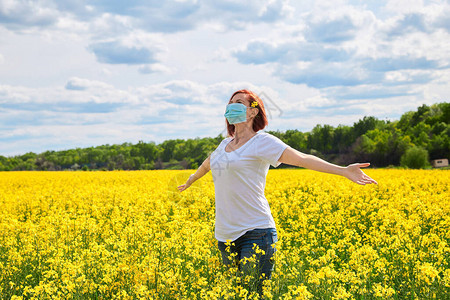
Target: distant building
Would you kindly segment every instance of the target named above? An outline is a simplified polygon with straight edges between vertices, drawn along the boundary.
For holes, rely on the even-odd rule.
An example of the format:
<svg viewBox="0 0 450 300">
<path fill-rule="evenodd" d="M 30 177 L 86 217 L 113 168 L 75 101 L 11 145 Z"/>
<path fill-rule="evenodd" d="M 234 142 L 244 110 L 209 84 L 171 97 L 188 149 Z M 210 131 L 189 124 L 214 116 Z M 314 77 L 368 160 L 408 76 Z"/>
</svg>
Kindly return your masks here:
<svg viewBox="0 0 450 300">
<path fill-rule="evenodd" d="M 437 168 L 440 167 L 447 167 L 449 164 L 448 159 L 435 159 L 437 160 L 432 160 L 431 162 L 433 167 Z"/>
</svg>

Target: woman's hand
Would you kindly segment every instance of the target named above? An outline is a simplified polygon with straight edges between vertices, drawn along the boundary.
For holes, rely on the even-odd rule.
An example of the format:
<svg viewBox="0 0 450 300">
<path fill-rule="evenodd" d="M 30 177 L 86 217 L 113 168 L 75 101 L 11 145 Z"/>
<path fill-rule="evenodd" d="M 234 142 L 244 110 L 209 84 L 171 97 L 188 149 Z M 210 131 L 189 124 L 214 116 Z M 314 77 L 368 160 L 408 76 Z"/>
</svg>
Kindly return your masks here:
<svg viewBox="0 0 450 300">
<path fill-rule="evenodd" d="M 349 165 L 345 168 L 343 172 L 343 176 L 356 183 L 361 185 L 372 184 L 372 183 L 377 184 L 377 182 L 373 179 L 365 174 L 360 168 L 367 167 L 371 164 L 369 163 L 357 163 Z"/>
<path fill-rule="evenodd" d="M 208 156 L 202 164 L 197 170 L 194 174 L 190 175 L 190 176 L 186 183 L 177 187 L 180 193 L 181 192 L 185 190 L 191 186 L 195 181 L 199 179 L 207 173 L 211 169 L 210 166 L 210 156 Z"/>
<path fill-rule="evenodd" d="M 181 192 L 188 188 L 190 185 L 184 184 L 182 185 L 181 185 L 177 187 L 179 191 L 180 192 Z"/>
<path fill-rule="evenodd" d="M 192 177 L 194 176 L 192 173 L 186 183 L 177 187 L 180 193 L 181 192 L 185 190 L 191 186 L 192 182 Z"/>
</svg>

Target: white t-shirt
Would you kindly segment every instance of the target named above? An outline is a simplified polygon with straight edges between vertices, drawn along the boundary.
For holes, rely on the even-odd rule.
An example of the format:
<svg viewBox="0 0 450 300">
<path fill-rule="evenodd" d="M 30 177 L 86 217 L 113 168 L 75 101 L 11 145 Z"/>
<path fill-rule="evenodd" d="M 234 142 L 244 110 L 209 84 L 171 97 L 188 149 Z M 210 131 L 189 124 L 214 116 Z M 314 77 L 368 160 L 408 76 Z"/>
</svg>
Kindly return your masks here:
<svg viewBox="0 0 450 300">
<path fill-rule="evenodd" d="M 229 240 L 234 241 L 246 232 L 254 229 L 275 228 L 275 223 L 272 216 L 268 202 L 264 194 L 266 179 L 270 164 L 275 167 L 280 166 L 278 160 L 283 152 L 288 146 L 278 138 L 265 132 L 259 132 L 239 148 L 231 152 L 225 152 L 226 145 L 233 139 L 231 137 L 225 138 L 211 155 L 210 160 L 210 165 L 215 187 L 215 201 L 216 211 L 215 234 L 216 239 L 222 242 Z"/>
</svg>

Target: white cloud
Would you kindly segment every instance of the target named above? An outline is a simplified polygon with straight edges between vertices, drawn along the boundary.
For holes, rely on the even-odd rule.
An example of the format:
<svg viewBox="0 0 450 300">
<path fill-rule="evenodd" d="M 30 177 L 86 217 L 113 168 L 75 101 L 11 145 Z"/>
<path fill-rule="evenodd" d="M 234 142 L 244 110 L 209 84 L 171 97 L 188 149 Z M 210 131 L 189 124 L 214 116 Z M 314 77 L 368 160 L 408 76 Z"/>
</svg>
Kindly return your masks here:
<svg viewBox="0 0 450 300">
<path fill-rule="evenodd" d="M 151 2 L 140 0 L 130 2 L 101 0 L 92 2 L 70 0 L 6 1 L 0 1 L 0 83 L 0 154 L 42 150 L 138 140 L 162 141 L 169 138 L 187 138 L 199 136 L 215 136 L 224 130 L 223 112 L 230 95 L 238 89 L 246 88 L 254 90 L 265 98 L 271 114 L 269 130 L 297 128 L 307 132 L 316 124 L 351 124 L 365 115 L 393 118 L 424 103 L 442 102 L 449 93 L 450 30 L 448 1 L 369 1 L 325 0 L 305 2 L 281 0 L 221 1 L 172 0 Z"/>
<path fill-rule="evenodd" d="M 0 4 L 0 18 L 5 26 L 14 29 L 21 29 L 25 27 L 32 26 L 43 27 L 50 26 L 56 23 L 59 16 L 58 11 L 47 5 L 46 1 L 37 1 L 15 0 L 3 0 Z"/>
<path fill-rule="evenodd" d="M 321 13 L 306 13 L 303 29 L 292 33 L 295 39 L 278 38 L 266 38 L 250 41 L 232 50 L 232 54 L 242 64 L 264 64 L 273 71 L 274 76 L 296 84 L 305 84 L 317 88 L 325 88 L 335 86 L 355 86 L 367 84 L 397 84 L 402 83 L 424 84 L 437 78 L 430 71 L 448 68 L 449 46 L 441 41 L 450 39 L 446 32 L 434 32 L 430 27 L 439 16 L 435 7 L 429 8 L 420 13 L 410 10 L 411 14 L 396 15 L 386 20 L 378 19 L 373 12 L 359 8 L 343 5 Z M 401 79 L 384 72 L 398 71 L 409 74 L 408 78 L 394 82 L 394 78 Z M 407 70 L 424 70 L 415 72 Z"/>
<path fill-rule="evenodd" d="M 230 96 L 236 89 L 251 88 L 258 91 L 257 87 L 245 82 L 222 82 L 206 85 L 186 80 L 172 81 L 126 90 L 121 90 L 103 82 L 74 77 L 68 80 L 65 89 L 47 89 L 6 86 L 0 86 L 0 139 L 12 141 L 23 151 L 39 151 L 56 147 L 60 149 L 63 144 L 67 148 L 130 141 L 135 142 L 146 137 L 161 142 L 170 137 L 177 138 L 203 136 L 216 136 L 224 131 L 224 110 Z M 0 153 L 12 153 L 11 146 L 1 142 Z M 40 141 L 30 146 L 25 146 L 24 140 L 33 140 Z"/>
<path fill-rule="evenodd" d="M 159 73 L 171 73 L 173 72 L 172 69 L 162 64 L 154 63 L 156 64 L 141 65 L 143 66 L 139 67 L 139 72 L 144 73 L 142 74 Z"/>
<path fill-rule="evenodd" d="M 410 13 L 414 12 L 419 11 L 424 8 L 423 2 L 425 1 L 419 0 L 388 0 L 385 6 L 385 10 L 388 11 L 396 13 Z"/>
<path fill-rule="evenodd" d="M 89 45 L 88 49 L 93 52 L 100 63 L 113 64 L 136 65 L 140 65 L 139 71 L 142 73 L 163 72 L 167 72 L 171 69 L 158 62 L 164 57 L 168 50 L 163 40 L 157 35 L 144 32 L 139 30 L 127 32 L 127 34 L 117 35 L 113 38 L 96 40 Z M 148 65 L 145 67 L 141 66 L 143 65 Z"/>
<path fill-rule="evenodd" d="M 293 9 L 287 0 L 253 0 L 244 2 L 234 1 L 184 1 L 172 0 L 155 2 L 141 1 L 126 2 L 114 1 L 96 1 L 88 6 L 81 1 L 64 0 L 60 1 L 50 0 L 44 1 L 7 0 L 0 2 L 0 16 L 3 16 L 3 22 L 13 30 L 30 26 L 34 26 L 43 28 L 55 25 L 61 16 L 72 16 L 82 22 L 89 22 L 93 31 L 99 33 L 120 34 L 131 29 L 139 29 L 151 32 L 158 32 L 167 33 L 192 30 L 204 24 L 213 23 L 219 24 L 227 30 L 242 30 L 250 24 L 255 23 L 277 22 L 286 18 L 293 14 Z M 59 23 L 64 27 L 64 21 Z"/>
<path fill-rule="evenodd" d="M 97 58 L 99 62 L 110 64 L 130 64 L 128 65 L 141 64 L 152 63 L 156 62 L 154 53 L 151 49 L 144 47 L 140 47 L 124 45 L 121 41 L 106 41 L 104 42 L 99 42 L 91 44 L 89 48 L 93 51 Z"/>
<path fill-rule="evenodd" d="M 74 77 L 70 79 L 69 79 L 65 87 L 69 90 L 79 90 L 96 89 L 94 88 L 101 89 L 111 89 L 114 87 L 110 85 L 103 82 L 75 77 Z"/>
</svg>

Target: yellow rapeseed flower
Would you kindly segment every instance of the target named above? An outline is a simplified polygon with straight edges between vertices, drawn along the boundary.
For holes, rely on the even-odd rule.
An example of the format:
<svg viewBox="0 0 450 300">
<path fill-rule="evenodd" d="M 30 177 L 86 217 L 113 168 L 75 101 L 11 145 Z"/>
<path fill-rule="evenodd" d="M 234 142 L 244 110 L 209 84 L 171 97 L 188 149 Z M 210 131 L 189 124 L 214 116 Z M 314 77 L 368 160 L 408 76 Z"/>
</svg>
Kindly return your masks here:
<svg viewBox="0 0 450 300">
<path fill-rule="evenodd" d="M 0 299 L 7 299 L 162 299 L 257 299 L 259 295 L 251 277 L 243 274 L 242 265 L 224 266 L 214 235 L 214 184 L 210 173 L 181 194 L 174 186 L 190 172 L 159 170 L 154 171 L 88 172 L 0 172 Z M 379 185 L 359 186 L 342 177 L 299 169 L 275 169 L 268 172 L 265 191 L 277 228 L 279 240 L 276 244 L 275 266 L 271 279 L 264 282 L 263 293 L 267 299 L 348 299 L 377 297 L 381 299 L 423 298 L 447 298 L 450 285 L 449 235 L 450 229 L 450 170 L 366 170 L 368 174 L 378 181 Z M 254 256 L 244 260 L 246 268 L 251 271 L 258 257 L 265 253 L 255 246 Z M 229 253 L 231 261 L 237 259 L 237 253 Z M 227 241 L 228 251 L 235 245 Z"/>
</svg>

